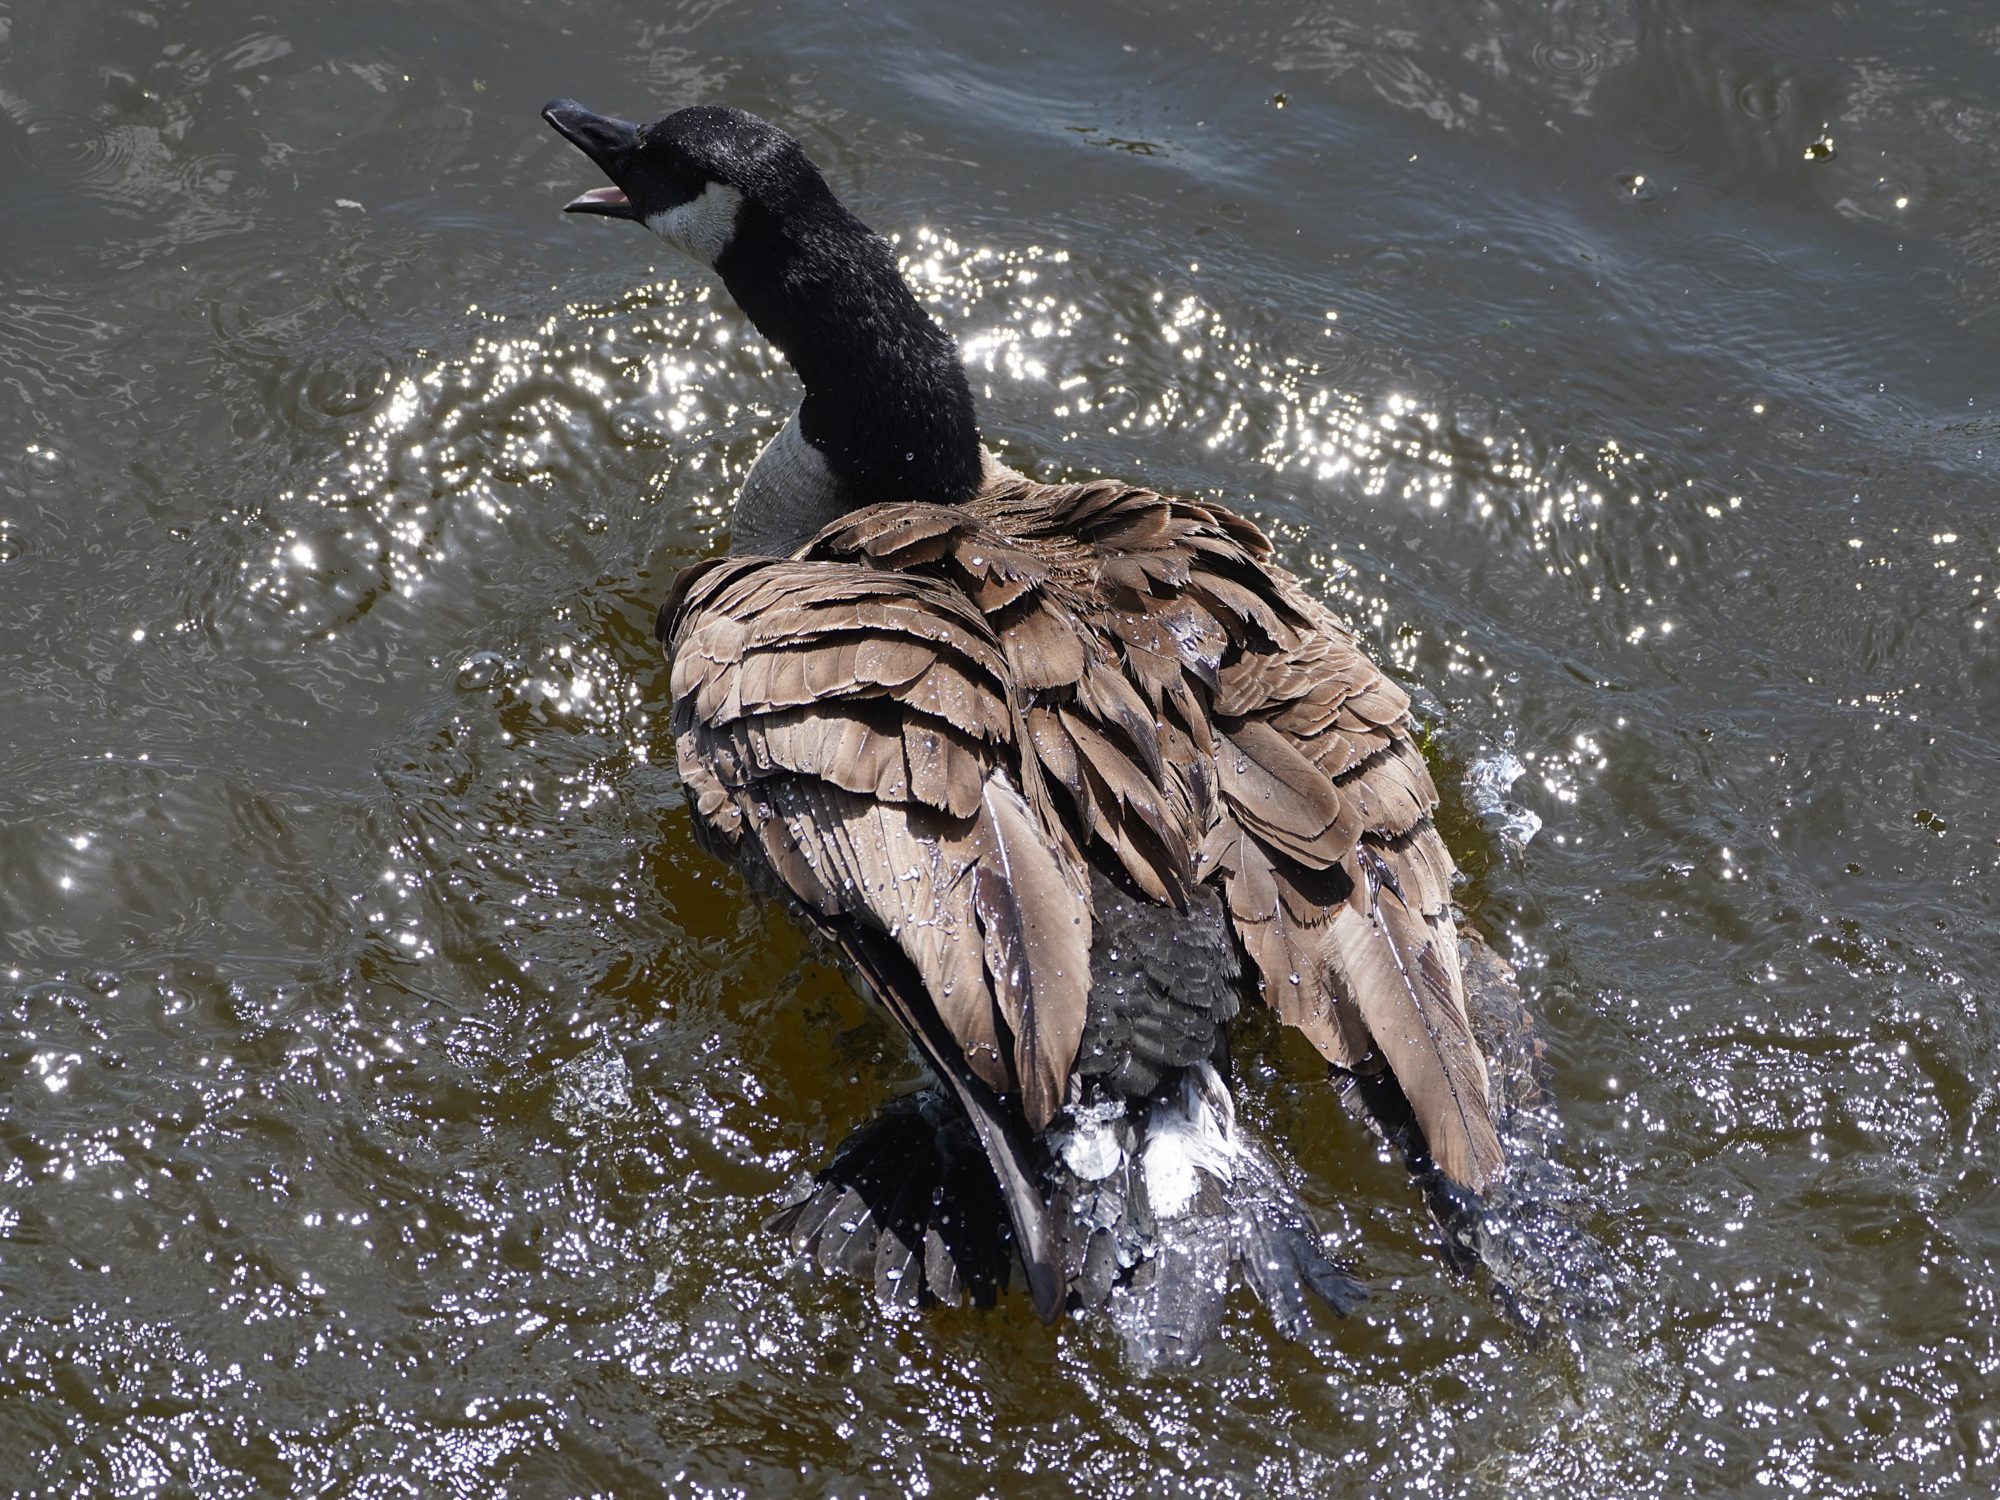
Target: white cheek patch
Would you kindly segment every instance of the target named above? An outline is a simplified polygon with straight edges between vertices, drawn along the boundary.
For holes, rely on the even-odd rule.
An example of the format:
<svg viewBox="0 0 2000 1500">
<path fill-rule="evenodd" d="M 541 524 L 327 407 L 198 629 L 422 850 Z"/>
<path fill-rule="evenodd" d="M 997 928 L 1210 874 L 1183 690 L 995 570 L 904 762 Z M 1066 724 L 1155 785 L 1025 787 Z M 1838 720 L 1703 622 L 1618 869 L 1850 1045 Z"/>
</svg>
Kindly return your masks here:
<svg viewBox="0 0 2000 1500">
<path fill-rule="evenodd" d="M 698 196 L 680 205 L 648 217 L 644 223 L 664 240 L 698 261 L 711 267 L 727 247 L 734 233 L 742 199 L 740 191 L 720 183 L 710 182 Z"/>
</svg>

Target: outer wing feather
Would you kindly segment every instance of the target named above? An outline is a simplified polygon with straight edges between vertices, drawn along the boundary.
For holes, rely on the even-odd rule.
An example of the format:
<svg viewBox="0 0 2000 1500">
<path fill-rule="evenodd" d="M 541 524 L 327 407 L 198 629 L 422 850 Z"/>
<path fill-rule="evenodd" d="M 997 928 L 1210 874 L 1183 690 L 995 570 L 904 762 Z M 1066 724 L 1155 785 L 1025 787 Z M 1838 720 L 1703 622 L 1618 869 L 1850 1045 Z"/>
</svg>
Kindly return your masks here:
<svg viewBox="0 0 2000 1500">
<path fill-rule="evenodd" d="M 1353 996 L 1361 1019 L 1422 1124 L 1436 1164 L 1451 1180 L 1481 1188 L 1500 1172 L 1501 1160 L 1487 1095 L 1487 1069 L 1466 1017 L 1456 931 L 1448 911 L 1431 916 L 1407 898 L 1386 855 L 1366 846 L 1359 855 L 1363 878 L 1349 903 L 1336 912 L 1328 927 L 1326 955 L 1343 990 Z"/>
</svg>

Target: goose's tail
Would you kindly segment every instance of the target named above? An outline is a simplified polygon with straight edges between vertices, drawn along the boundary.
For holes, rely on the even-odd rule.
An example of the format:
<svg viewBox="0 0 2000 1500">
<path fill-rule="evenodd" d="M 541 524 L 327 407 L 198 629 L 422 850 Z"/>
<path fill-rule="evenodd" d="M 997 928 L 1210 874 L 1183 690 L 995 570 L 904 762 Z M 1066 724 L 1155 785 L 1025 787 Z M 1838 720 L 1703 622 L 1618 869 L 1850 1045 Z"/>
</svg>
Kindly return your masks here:
<svg viewBox="0 0 2000 1500">
<path fill-rule="evenodd" d="M 1206 1061 L 1190 1066 L 1153 1098 L 1128 1104 L 1106 1096 L 1067 1111 L 1048 1137 L 1045 1180 L 1071 1305 L 1107 1309 L 1133 1363 L 1143 1370 L 1195 1363 L 1217 1330 L 1229 1290 L 1238 1276 L 1265 1302 L 1281 1332 L 1298 1339 L 1310 1331 L 1316 1301 L 1345 1316 L 1366 1297 L 1362 1285 L 1328 1256 L 1310 1215 L 1278 1161 L 1239 1124 L 1227 1085 L 1216 1068 Z M 843 1141 L 802 1198 L 780 1211 L 766 1225 L 819 1266 L 870 1282 L 883 1303 L 991 1303 L 1009 1281 L 1014 1255 L 1008 1217 L 984 1154 L 962 1112 L 939 1091 L 925 1090 L 898 1100 Z"/>
<path fill-rule="evenodd" d="M 1071 1109 L 1049 1138 L 1052 1215 L 1073 1300 L 1086 1307 L 1107 1305 L 1133 1362 L 1143 1369 L 1192 1364 L 1214 1335 L 1236 1273 L 1265 1301 L 1281 1331 L 1298 1338 L 1311 1327 L 1313 1297 L 1345 1316 L 1366 1296 L 1361 1284 L 1328 1258 L 1308 1212 L 1272 1156 L 1239 1125 L 1226 1083 L 1212 1063 L 1197 1062 L 1153 1099 L 1131 1104 L 1106 1097 Z"/>
</svg>

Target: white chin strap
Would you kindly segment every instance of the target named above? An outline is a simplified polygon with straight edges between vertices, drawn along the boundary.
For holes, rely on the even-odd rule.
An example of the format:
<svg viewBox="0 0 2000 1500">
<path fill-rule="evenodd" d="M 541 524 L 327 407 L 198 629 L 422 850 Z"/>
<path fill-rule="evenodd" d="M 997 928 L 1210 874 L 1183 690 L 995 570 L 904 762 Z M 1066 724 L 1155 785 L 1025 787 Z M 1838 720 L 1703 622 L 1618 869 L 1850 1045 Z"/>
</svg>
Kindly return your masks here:
<svg viewBox="0 0 2000 1500">
<path fill-rule="evenodd" d="M 740 191 L 720 183 L 708 183 L 701 194 L 685 203 L 648 217 L 644 223 L 666 242 L 705 265 L 712 267 L 728 245 L 735 231 L 738 214 L 743 200 Z"/>
</svg>

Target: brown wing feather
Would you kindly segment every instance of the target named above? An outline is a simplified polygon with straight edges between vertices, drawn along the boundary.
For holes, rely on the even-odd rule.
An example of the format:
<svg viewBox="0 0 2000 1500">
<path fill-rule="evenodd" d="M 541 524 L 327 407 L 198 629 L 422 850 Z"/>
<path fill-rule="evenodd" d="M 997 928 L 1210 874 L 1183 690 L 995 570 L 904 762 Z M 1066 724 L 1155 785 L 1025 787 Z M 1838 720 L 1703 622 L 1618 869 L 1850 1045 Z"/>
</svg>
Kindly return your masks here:
<svg viewBox="0 0 2000 1500">
<path fill-rule="evenodd" d="M 1502 1158 L 1491 1118 L 1485 1061 L 1467 1022 L 1456 931 L 1448 909 L 1429 913 L 1402 887 L 1392 853 L 1366 844 L 1358 854 L 1363 879 L 1328 925 L 1325 953 L 1341 992 L 1352 997 L 1360 1019 L 1411 1104 L 1438 1168 L 1455 1181 L 1482 1190 L 1499 1172 Z"/>
</svg>

